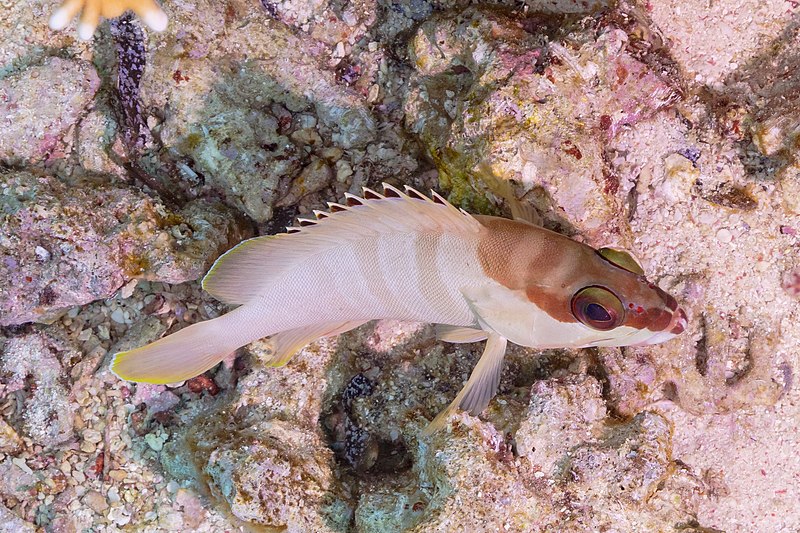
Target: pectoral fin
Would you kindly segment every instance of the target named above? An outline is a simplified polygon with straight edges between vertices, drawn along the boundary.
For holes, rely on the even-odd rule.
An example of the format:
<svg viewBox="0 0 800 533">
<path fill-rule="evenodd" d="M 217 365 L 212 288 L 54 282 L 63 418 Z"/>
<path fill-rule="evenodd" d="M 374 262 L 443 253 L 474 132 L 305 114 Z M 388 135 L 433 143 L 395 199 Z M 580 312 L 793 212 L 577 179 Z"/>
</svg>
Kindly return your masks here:
<svg viewBox="0 0 800 533">
<path fill-rule="evenodd" d="M 436 335 L 439 340 L 452 343 L 469 343 L 478 342 L 487 339 L 489 334 L 485 331 L 480 329 L 452 326 L 441 324 L 435 326 Z"/>
<path fill-rule="evenodd" d="M 423 431 L 423 435 L 430 435 L 444 426 L 452 413 L 459 409 L 467 410 L 473 415 L 477 415 L 485 409 L 491 399 L 495 394 L 499 385 L 503 359 L 506 350 L 507 340 L 496 333 L 490 333 L 483 353 L 466 384 L 450 405 L 435 418 Z"/>
<path fill-rule="evenodd" d="M 360 326 L 366 322 L 363 321 L 352 321 L 348 322 L 324 323 L 302 328 L 284 331 L 271 336 L 267 341 L 270 351 L 266 364 L 273 367 L 281 367 L 288 363 L 292 357 L 306 346 L 320 338 L 340 334 Z"/>
</svg>

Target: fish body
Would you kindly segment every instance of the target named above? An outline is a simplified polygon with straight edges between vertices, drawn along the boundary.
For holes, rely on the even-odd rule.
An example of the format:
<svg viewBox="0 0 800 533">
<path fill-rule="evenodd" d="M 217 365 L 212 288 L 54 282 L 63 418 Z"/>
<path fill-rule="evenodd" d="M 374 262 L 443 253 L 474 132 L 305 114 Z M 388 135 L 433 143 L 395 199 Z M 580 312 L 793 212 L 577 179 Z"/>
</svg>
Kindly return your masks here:
<svg viewBox="0 0 800 533">
<path fill-rule="evenodd" d="M 486 349 L 466 385 L 448 409 L 429 426 L 429 431 L 440 427 L 456 407 L 478 413 L 488 404 L 498 385 L 507 341 L 534 348 L 615 346 L 663 342 L 683 331 L 687 319 L 673 298 L 646 280 L 639 266 L 625 252 L 593 248 L 525 221 L 472 215 L 459 210 L 434 193 L 431 199 L 409 188 L 404 193 L 386 184 L 384 195 L 365 189 L 365 199 L 348 195 L 348 206 L 331 204 L 332 213 L 317 212 L 317 220 L 303 220 L 290 233 L 247 240 L 221 257 L 208 273 L 202 286 L 216 298 L 239 307 L 220 317 L 191 326 L 141 348 L 116 354 L 111 369 L 123 379 L 156 383 L 178 382 L 204 372 L 237 348 L 268 335 L 273 348 L 272 365 L 284 365 L 293 354 L 318 338 L 344 332 L 376 318 L 436 323 L 442 339 L 452 342 L 470 342 L 487 339 Z"/>
<path fill-rule="evenodd" d="M 269 328 L 278 331 L 308 326 L 320 322 L 333 322 L 345 320 L 366 321 L 385 318 L 466 326 L 476 326 L 475 316 L 460 290 L 479 285 L 482 276 L 481 266 L 476 257 L 477 235 L 455 235 L 443 233 L 420 232 L 416 233 L 379 233 L 348 242 L 312 257 L 287 273 L 280 284 L 267 285 L 261 293 L 247 304 L 255 306 L 263 317 L 272 317 Z"/>
</svg>

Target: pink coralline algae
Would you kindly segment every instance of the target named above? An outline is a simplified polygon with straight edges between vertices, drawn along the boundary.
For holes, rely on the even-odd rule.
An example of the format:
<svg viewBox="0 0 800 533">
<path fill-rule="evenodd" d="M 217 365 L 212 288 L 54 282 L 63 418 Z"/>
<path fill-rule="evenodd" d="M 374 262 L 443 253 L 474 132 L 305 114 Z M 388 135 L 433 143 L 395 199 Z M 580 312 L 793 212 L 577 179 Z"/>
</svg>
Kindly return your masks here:
<svg viewBox="0 0 800 533">
<path fill-rule="evenodd" d="M 100 79 L 94 68 L 87 62 L 68 60 L 50 56 L 41 64 L 26 69 L 0 80 L 0 161 L 8 164 L 35 163 L 43 161 L 61 150 L 62 139 L 70 128 L 76 124 L 91 102 L 100 85 Z"/>
<path fill-rule="evenodd" d="M 54 311 L 108 297 L 130 279 L 146 279 L 177 283 L 198 278 L 219 254 L 247 234 L 239 226 L 238 219 L 220 207 L 201 200 L 191 203 L 178 213 L 173 213 L 139 191 L 89 183 L 67 184 L 54 177 L 19 172 L 0 174 L 0 319 L 0 325 L 18 324 L 46 317 Z"/>
<path fill-rule="evenodd" d="M 798 269 L 785 275 L 783 283 L 783 287 L 792 297 L 800 299 L 800 269 Z"/>
<path fill-rule="evenodd" d="M 626 233 L 623 200 L 627 191 L 607 159 L 606 144 L 622 131 L 650 118 L 679 99 L 680 90 L 632 51 L 634 38 L 610 21 L 591 22 L 591 27 L 578 25 L 570 33 L 547 33 L 547 22 L 530 27 L 500 12 L 473 8 L 457 13 L 443 13 L 426 21 L 410 42 L 409 51 L 416 68 L 406 102 L 408 128 L 419 134 L 439 169 L 443 184 L 452 190 L 451 200 L 466 207 L 485 208 L 484 192 L 469 192 L 488 189 L 501 196 L 508 196 L 496 182 L 514 181 L 523 196 L 553 224 L 581 231 L 591 239 L 603 233 Z"/>
</svg>

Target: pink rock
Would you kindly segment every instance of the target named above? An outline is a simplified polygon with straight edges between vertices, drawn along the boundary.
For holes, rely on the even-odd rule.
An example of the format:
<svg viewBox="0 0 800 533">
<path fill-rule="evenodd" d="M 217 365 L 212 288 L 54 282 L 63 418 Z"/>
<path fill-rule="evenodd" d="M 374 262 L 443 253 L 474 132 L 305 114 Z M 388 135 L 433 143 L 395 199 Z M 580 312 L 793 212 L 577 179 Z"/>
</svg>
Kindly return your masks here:
<svg viewBox="0 0 800 533">
<path fill-rule="evenodd" d="M 69 400 L 69 395 L 64 383 L 64 370 L 56 354 L 68 360 L 79 355 L 77 351 L 68 341 L 58 336 L 45 333 L 34 333 L 5 339 L 0 336 L 0 371 L 6 378 L 7 392 L 20 391 L 24 402 L 21 419 L 23 429 L 34 442 L 46 447 L 55 446 L 73 437 L 73 408 Z"/>
<path fill-rule="evenodd" d="M 626 188 L 607 161 L 607 142 L 622 130 L 650 118 L 679 98 L 679 90 L 632 53 L 627 33 L 607 20 L 573 28 L 568 39 L 552 38 L 546 34 L 546 22 L 530 28 L 517 19 L 496 11 L 473 8 L 456 13 L 445 13 L 425 21 L 410 43 L 410 55 L 417 69 L 406 100 L 407 126 L 421 137 L 441 173 L 443 187 L 452 191 L 451 200 L 467 208 L 486 210 L 486 190 L 505 197 L 502 182 L 511 181 L 516 184 L 515 194 L 534 206 L 550 224 L 570 232 L 581 232 L 591 242 L 625 239 L 629 229 L 625 214 Z"/>
<path fill-rule="evenodd" d="M 41 161 L 58 148 L 67 130 L 77 123 L 93 99 L 100 85 L 100 80 L 94 68 L 87 62 L 67 60 L 51 56 L 41 64 L 0 80 L 0 160 L 12 164 Z"/>
<path fill-rule="evenodd" d="M 138 191 L 89 183 L 65 184 L 55 177 L 19 172 L 0 175 L 0 188 L 8 191 L 2 198 L 0 213 L 0 325 L 18 324 L 39 319 L 61 309 L 108 297 L 130 279 L 144 279 L 178 283 L 199 278 L 221 253 L 247 236 L 238 219 L 224 208 L 202 201 L 191 202 L 178 213 L 171 213 L 159 202 Z"/>
</svg>

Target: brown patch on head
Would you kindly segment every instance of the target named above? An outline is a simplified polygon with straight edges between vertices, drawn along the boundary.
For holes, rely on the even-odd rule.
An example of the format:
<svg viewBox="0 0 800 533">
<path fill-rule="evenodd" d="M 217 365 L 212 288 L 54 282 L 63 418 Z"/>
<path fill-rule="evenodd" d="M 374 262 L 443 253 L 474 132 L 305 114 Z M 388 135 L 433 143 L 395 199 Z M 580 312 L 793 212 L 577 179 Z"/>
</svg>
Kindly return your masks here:
<svg viewBox="0 0 800 533">
<path fill-rule="evenodd" d="M 523 292 L 531 302 L 554 318 L 562 322 L 576 322 L 571 310 L 572 287 L 566 274 L 574 268 L 584 247 L 591 253 L 591 249 L 564 236 L 527 223 L 494 217 L 478 216 L 477 218 L 487 229 L 478 246 L 479 259 L 484 271 L 488 276 L 509 289 Z"/>
<path fill-rule="evenodd" d="M 620 297 L 626 297 L 624 302 L 627 309 L 626 319 L 624 324 L 639 329 L 647 329 L 654 332 L 665 331 L 672 323 L 675 313 L 683 313 L 675 299 L 670 295 L 652 283 L 642 276 L 638 276 L 635 283 L 621 283 Z"/>
</svg>

